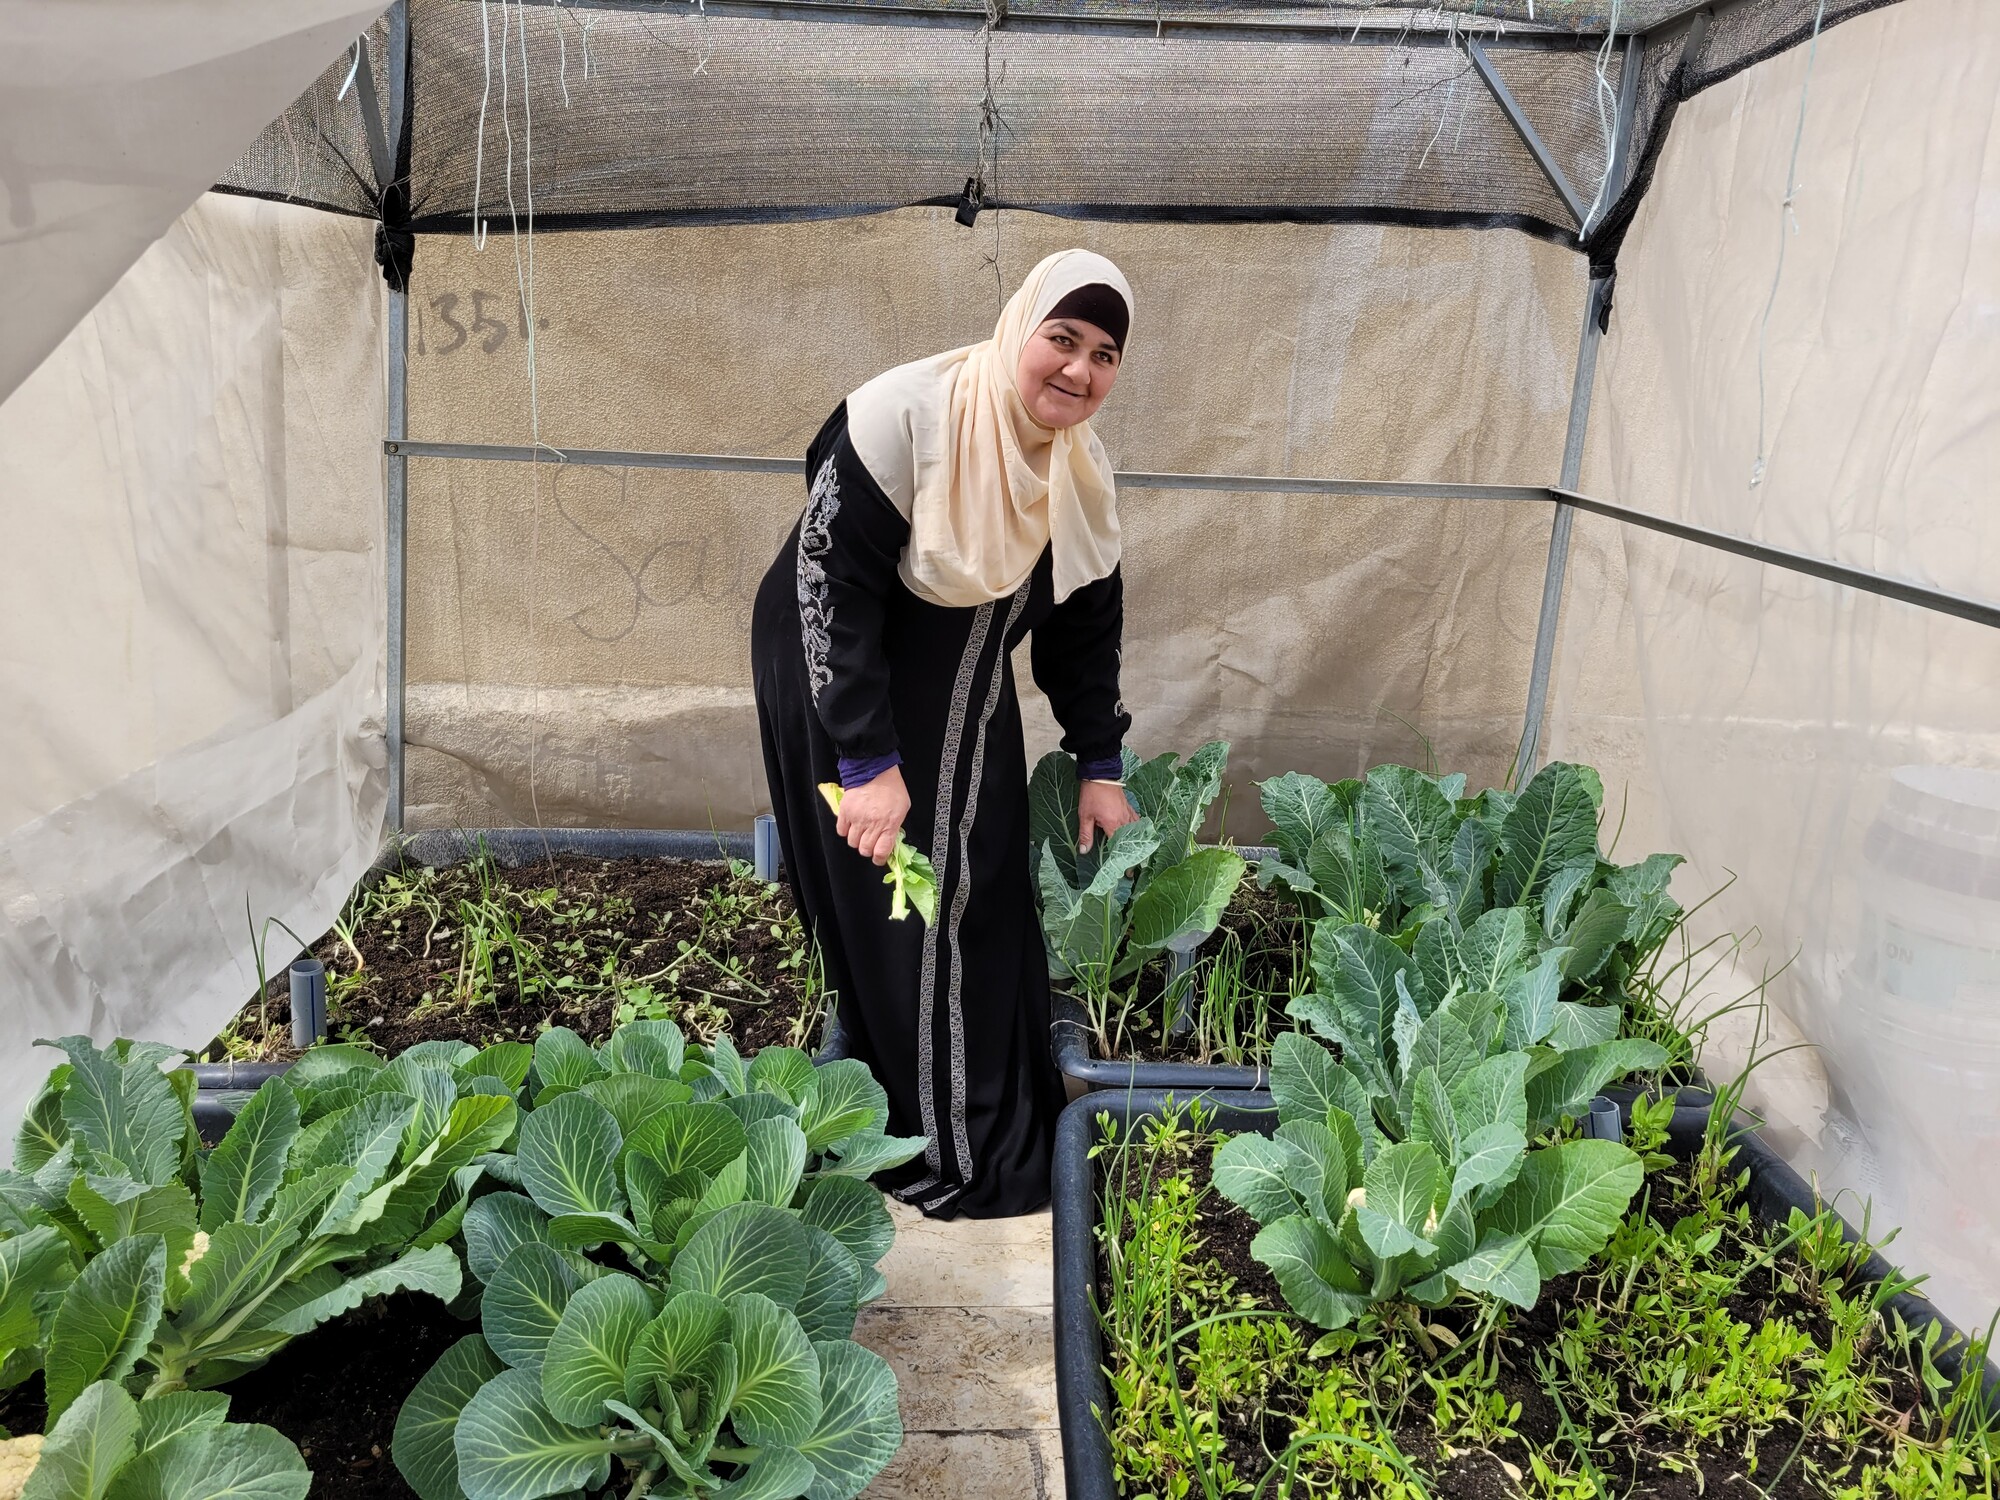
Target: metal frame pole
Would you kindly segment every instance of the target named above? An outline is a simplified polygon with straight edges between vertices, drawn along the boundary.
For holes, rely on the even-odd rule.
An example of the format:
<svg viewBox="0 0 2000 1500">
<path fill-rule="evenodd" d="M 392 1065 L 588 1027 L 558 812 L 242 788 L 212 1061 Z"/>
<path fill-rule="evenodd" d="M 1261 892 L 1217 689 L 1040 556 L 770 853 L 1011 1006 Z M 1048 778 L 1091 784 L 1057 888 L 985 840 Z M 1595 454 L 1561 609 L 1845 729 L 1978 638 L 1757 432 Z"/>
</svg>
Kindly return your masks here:
<svg viewBox="0 0 2000 1500">
<path fill-rule="evenodd" d="M 1497 71 L 1479 41 L 1467 41 L 1466 50 L 1469 58 L 1488 90 L 1545 177 L 1571 213 L 1581 235 L 1586 225 L 1587 207 Z"/>
<path fill-rule="evenodd" d="M 407 459 L 392 448 L 386 453 L 385 515 L 386 671 L 386 733 L 389 781 L 386 827 L 393 836 L 403 832 L 405 807 L 405 715 L 407 615 Z M 387 348 L 386 437 L 392 445 L 407 437 L 408 289 L 391 286 L 388 293 Z M 400 137 L 406 115 L 408 20 L 406 0 L 397 0 L 388 13 L 390 104 L 394 145 L 389 159 L 400 160 Z"/>
<path fill-rule="evenodd" d="M 1042 8 L 1007 11 L 1004 24 L 1008 31 L 1061 35 L 1138 36 L 1151 40 L 1185 37 L 1328 43 L 1351 46 L 1458 48 L 1470 33 L 1506 47 L 1551 52 L 1591 51 L 1601 45 L 1605 32 L 1516 26 L 1505 19 L 1464 15 L 1419 28 L 1402 16 L 1299 18 L 1300 6 L 1279 18 L 1264 20 L 1241 13 L 1160 13 L 1135 8 L 1124 14 L 1093 13 L 1082 7 L 1062 12 Z M 580 5 L 591 10 L 636 12 L 679 18 L 710 14 L 766 20 L 982 30 L 988 23 L 984 7 L 890 0 L 660 0 L 523 0 L 527 5 Z"/>
<path fill-rule="evenodd" d="M 404 749 L 406 644 L 407 458 L 393 453 L 386 456 L 386 512 L 385 517 L 387 637 L 386 727 L 389 782 L 387 828 L 393 834 L 404 830 L 405 753 Z M 387 429 L 391 441 L 402 438 L 406 429 L 408 324 L 406 291 L 389 289 L 387 355 L 388 364 Z"/>
<path fill-rule="evenodd" d="M 1574 508 L 1558 498 L 1553 519 L 1523 723 L 1511 784 L 1524 787 L 1537 766 L 1570 547 Z M 1571 492 L 1578 489 L 1610 277 L 1592 277 L 1586 299 L 1558 489 Z M 1620 83 L 1620 98 L 1604 202 L 1615 201 L 1629 166 L 1630 142 L 1644 41 L 1638 36 L 1627 42 Z"/>
<path fill-rule="evenodd" d="M 1511 781 L 1517 788 L 1525 785 L 1536 766 L 1561 605 L 1574 512 L 1569 504 L 1559 500 L 1555 506 L 1527 698 L 1524 726 Z M 1590 283 L 1578 353 L 1559 489 L 1573 490 L 1579 477 L 1600 338 L 1599 320 L 1608 281 L 1594 278 Z"/>
</svg>

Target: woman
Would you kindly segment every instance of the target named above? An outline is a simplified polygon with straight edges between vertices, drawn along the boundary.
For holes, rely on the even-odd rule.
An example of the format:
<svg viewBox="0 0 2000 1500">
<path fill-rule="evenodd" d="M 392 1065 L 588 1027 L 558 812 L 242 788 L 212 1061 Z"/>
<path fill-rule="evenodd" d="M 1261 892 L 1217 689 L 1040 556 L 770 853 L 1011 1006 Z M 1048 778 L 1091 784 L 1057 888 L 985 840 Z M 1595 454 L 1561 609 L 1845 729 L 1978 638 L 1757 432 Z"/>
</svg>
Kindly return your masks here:
<svg viewBox="0 0 2000 1500">
<path fill-rule="evenodd" d="M 1120 781 L 1121 742 L 1129 723 L 1117 690 L 1123 595 L 1112 470 L 1088 422 L 1117 378 L 1130 324 L 1131 290 L 1108 259 L 1076 249 L 1043 260 L 1006 306 L 991 340 L 890 370 L 859 388 L 832 414 L 808 450 L 809 504 L 758 590 L 752 633 L 754 680 L 767 773 L 790 885 L 819 946 L 849 1052 L 869 1065 L 890 1096 L 892 1133 L 928 1137 L 925 1155 L 881 1180 L 928 1215 L 995 1217 L 1030 1212 L 1047 1202 L 1054 1125 L 1065 1096 L 1050 1057 L 1048 980 L 1029 875 L 1027 769 L 1010 650 L 1032 631 L 1032 668 L 1080 765 L 1079 845 L 1134 820 Z M 891 922 L 881 872 L 900 831 L 934 863 L 940 891 L 934 922 Z M 836 780 L 845 788 L 837 821 L 816 787 Z"/>
</svg>

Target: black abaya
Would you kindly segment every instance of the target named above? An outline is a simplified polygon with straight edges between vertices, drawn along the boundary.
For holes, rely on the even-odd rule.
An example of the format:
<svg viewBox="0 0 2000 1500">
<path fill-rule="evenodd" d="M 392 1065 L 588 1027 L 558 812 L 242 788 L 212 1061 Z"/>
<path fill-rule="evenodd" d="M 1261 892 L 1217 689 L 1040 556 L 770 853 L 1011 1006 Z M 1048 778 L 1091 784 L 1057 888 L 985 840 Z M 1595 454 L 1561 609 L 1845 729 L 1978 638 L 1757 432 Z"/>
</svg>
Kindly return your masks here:
<svg viewBox="0 0 2000 1500">
<path fill-rule="evenodd" d="M 929 1215 L 995 1217 L 1031 1212 L 1047 1201 L 1054 1125 L 1065 1096 L 1049 1048 L 1049 989 L 1029 870 L 1027 776 L 1019 705 L 1009 652 L 1032 631 L 1032 670 L 1064 730 L 1063 748 L 1087 762 L 1115 758 L 1129 723 L 1117 694 L 1123 584 L 1117 571 L 1055 602 L 1049 552 L 1014 595 L 972 608 L 943 608 L 917 598 L 896 572 L 910 527 L 854 453 L 841 407 L 808 450 L 809 504 L 757 591 L 752 634 L 754 681 L 767 774 L 791 889 L 820 950 L 849 1051 L 873 1070 L 890 1097 L 892 1133 L 928 1137 L 927 1152 L 882 1184 Z M 838 779 L 839 761 L 882 757 L 896 752 L 911 800 L 904 836 L 933 860 L 940 883 L 936 922 L 892 921 L 881 869 L 843 842 L 816 786 Z"/>
</svg>

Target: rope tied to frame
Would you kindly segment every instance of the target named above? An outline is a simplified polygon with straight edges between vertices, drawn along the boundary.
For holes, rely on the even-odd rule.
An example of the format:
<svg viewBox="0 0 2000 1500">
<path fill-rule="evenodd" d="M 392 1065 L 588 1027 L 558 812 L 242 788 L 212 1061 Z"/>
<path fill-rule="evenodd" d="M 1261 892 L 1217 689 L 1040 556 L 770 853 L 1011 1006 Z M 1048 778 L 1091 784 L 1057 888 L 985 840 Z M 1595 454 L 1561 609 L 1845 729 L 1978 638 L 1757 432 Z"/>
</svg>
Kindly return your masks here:
<svg viewBox="0 0 2000 1500">
<path fill-rule="evenodd" d="M 955 221 L 968 228 L 974 225 L 989 193 L 997 183 L 997 134 L 1004 124 L 995 97 L 992 63 L 992 39 L 994 32 L 1006 23 L 1008 16 L 1007 0 L 984 0 L 985 23 L 981 30 L 983 54 L 983 90 L 980 104 L 977 159 L 974 174 L 968 178 L 957 203 Z"/>
</svg>

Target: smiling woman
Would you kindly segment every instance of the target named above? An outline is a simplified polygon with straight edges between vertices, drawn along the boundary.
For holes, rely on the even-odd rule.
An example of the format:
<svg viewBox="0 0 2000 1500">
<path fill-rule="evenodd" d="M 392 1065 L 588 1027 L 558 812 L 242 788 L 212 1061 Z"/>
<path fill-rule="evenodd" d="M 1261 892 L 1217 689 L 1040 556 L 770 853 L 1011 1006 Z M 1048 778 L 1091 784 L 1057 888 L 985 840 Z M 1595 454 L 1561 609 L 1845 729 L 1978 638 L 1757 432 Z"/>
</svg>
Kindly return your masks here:
<svg viewBox="0 0 2000 1500">
<path fill-rule="evenodd" d="M 1031 415 L 1046 428 L 1065 428 L 1087 420 L 1097 411 L 1116 378 L 1128 322 L 1123 302 L 1109 287 L 1094 283 L 1065 297 L 1025 343 L 1016 372 L 1016 386 Z"/>
<path fill-rule="evenodd" d="M 1124 604 L 1112 468 L 1089 423 L 1117 379 L 1130 327 L 1131 289 L 1109 260 L 1073 249 L 1042 261 L 1007 305 L 991 340 L 887 371 L 858 389 L 831 416 L 808 451 L 808 505 L 759 589 L 751 645 L 766 769 L 790 884 L 820 947 L 846 1045 L 886 1086 L 895 1131 L 927 1137 L 926 1156 L 883 1184 L 930 1215 L 1027 1213 L 1047 1201 L 1054 1122 L 1064 1096 L 1049 1053 L 1049 995 L 1028 870 L 1027 770 L 1010 651 L 1032 631 L 1032 666 L 1078 763 L 1080 845 L 1134 821 L 1121 785 L 1125 715 L 1117 683 Z M 902 838 L 936 872 L 936 909 L 930 921 L 895 920 L 878 871 Z M 836 780 L 845 788 L 832 815 L 816 787 Z"/>
</svg>

